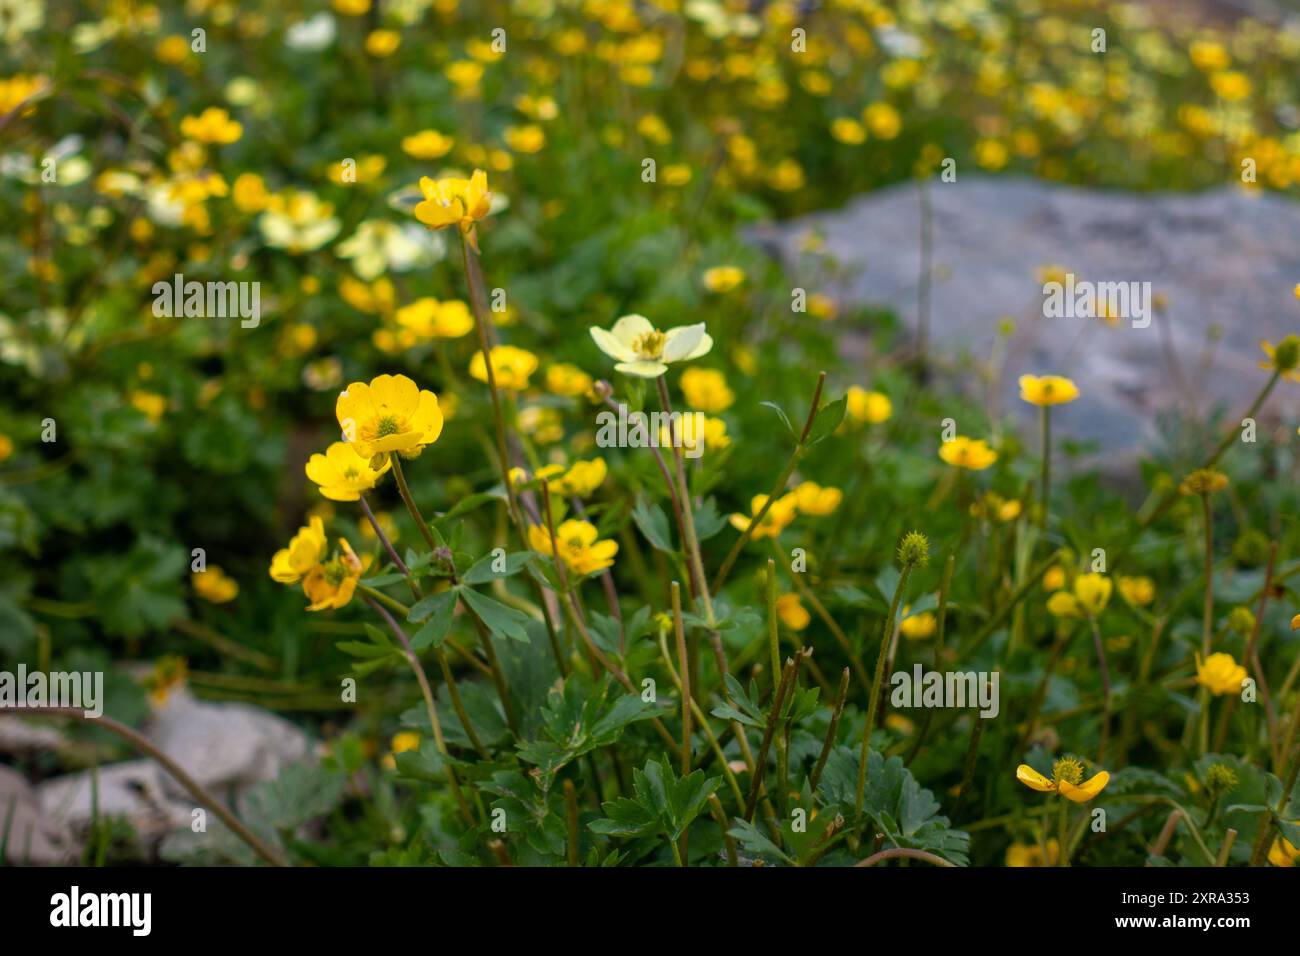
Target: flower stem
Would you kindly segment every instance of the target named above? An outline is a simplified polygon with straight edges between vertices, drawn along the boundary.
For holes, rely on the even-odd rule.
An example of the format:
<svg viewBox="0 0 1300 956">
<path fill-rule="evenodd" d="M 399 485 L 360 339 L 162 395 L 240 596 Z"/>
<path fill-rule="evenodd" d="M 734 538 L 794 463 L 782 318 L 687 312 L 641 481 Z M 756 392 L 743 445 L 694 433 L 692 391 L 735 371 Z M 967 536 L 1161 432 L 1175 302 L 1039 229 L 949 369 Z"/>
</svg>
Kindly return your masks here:
<svg viewBox="0 0 1300 956">
<path fill-rule="evenodd" d="M 461 789 L 446 746 L 431 689 L 427 676 L 403 629 L 381 604 L 366 595 L 367 601 L 384 620 L 390 630 L 398 639 L 403 648 L 408 663 L 415 675 L 422 694 L 435 739 L 435 743 L 439 753 L 444 759 L 444 766 L 450 787 L 468 826 L 474 826 L 473 815 Z"/>
<path fill-rule="evenodd" d="M 824 385 L 826 374 L 823 370 L 819 376 L 805 424 L 797 443 L 785 467 L 778 477 L 762 508 L 752 518 L 748 525 L 727 555 L 713 583 L 714 594 L 720 592 L 734 564 L 744 547 L 777 499 L 784 491 L 787 483 L 805 449 L 806 443 L 820 406 L 820 399 Z"/>
<path fill-rule="evenodd" d="M 911 565 L 904 565 L 893 595 L 888 617 L 885 621 L 874 674 L 868 701 L 867 715 L 862 738 L 855 802 L 855 809 L 858 814 L 862 814 L 867 777 L 870 740 L 875 723 L 886 658 L 888 657 L 897 612 L 911 569 Z"/>
</svg>

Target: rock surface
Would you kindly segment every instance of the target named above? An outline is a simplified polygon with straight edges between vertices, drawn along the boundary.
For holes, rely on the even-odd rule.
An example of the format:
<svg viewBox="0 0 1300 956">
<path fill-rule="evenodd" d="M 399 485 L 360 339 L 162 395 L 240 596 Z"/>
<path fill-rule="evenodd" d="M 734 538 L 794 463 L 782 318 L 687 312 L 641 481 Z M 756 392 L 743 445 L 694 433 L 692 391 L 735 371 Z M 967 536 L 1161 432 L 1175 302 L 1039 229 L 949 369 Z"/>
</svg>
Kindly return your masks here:
<svg viewBox="0 0 1300 956">
<path fill-rule="evenodd" d="M 143 729 L 145 736 L 216 797 L 233 805 L 239 795 L 257 783 L 275 778 L 285 766 L 312 758 L 311 740 L 292 724 L 271 713 L 246 704 L 203 702 L 182 689 L 174 691 Z M 126 817 L 146 848 L 178 828 L 188 826 L 197 803 L 187 791 L 152 759 L 135 759 L 98 768 L 98 808 L 100 814 Z M 47 832 L 63 847 L 79 844 L 92 824 L 92 776 L 89 770 L 49 779 L 31 790 Z M 0 789 L 0 807 L 4 799 Z"/>
<path fill-rule="evenodd" d="M 1259 341 L 1300 331 L 1300 305 L 1292 291 L 1300 279 L 1300 204 L 1272 194 L 1227 187 L 1196 194 L 1140 194 L 1098 191 L 1026 179 L 960 175 L 956 183 L 931 179 L 933 274 L 930 332 L 933 354 L 958 362 L 965 356 L 987 361 L 1003 317 L 1014 319 L 1016 331 L 1008 343 L 995 406 L 1031 418 L 1033 410 L 1017 399 L 1019 374 L 1067 373 L 1077 381 L 1083 396 L 1053 418 L 1067 434 L 1096 441 L 1109 462 L 1127 461 L 1158 443 L 1168 413 L 1208 414 L 1219 409 L 1225 424 L 1245 411 L 1264 380 Z M 888 306 L 913 329 L 917 328 L 921 209 L 919 186 L 906 182 L 863 197 L 842 208 L 758 229 L 754 238 L 771 248 L 812 291 L 824 291 L 843 303 Z M 1123 320 L 1113 327 L 1098 319 L 1045 318 L 1041 267 L 1058 266 L 1080 281 L 1150 281 L 1152 294 L 1168 302 L 1145 329 Z M 1280 418 L 1294 428 L 1300 413 L 1300 386 L 1282 381 L 1261 418 Z M 838 262 L 837 278 L 829 286 L 801 248 L 811 230 L 823 238 L 822 252 Z M 862 337 L 845 331 L 844 350 L 860 356 Z"/>
</svg>

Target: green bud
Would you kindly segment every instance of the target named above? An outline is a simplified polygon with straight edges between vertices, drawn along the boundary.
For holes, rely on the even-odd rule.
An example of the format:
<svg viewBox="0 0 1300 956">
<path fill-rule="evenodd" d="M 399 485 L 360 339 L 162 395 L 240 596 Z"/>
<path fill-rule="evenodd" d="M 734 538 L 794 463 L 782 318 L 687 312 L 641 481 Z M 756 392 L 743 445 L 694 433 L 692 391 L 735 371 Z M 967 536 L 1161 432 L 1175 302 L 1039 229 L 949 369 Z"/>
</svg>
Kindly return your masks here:
<svg viewBox="0 0 1300 956">
<path fill-rule="evenodd" d="M 911 531 L 904 536 L 898 550 L 898 560 L 901 565 L 907 568 L 924 566 L 929 561 L 929 547 L 928 538 L 922 533 L 918 531 Z"/>
</svg>

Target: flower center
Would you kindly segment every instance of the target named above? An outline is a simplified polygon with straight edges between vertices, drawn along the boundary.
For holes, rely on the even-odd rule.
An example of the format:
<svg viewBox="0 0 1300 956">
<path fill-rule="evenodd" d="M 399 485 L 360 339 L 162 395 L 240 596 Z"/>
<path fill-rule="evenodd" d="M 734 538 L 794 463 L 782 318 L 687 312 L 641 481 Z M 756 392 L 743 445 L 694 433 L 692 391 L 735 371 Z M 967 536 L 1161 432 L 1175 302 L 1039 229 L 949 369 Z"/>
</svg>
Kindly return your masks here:
<svg viewBox="0 0 1300 956">
<path fill-rule="evenodd" d="M 391 415 L 387 415 L 380 418 L 377 427 L 377 435 L 381 438 L 400 433 L 401 429 L 400 425 L 396 416 Z"/>
<path fill-rule="evenodd" d="M 643 359 L 656 359 L 661 356 L 666 340 L 665 334 L 656 330 L 651 330 L 636 338 L 631 345 L 632 349 Z"/>
<path fill-rule="evenodd" d="M 1083 775 L 1083 767 L 1080 761 L 1071 757 L 1062 757 L 1055 762 L 1053 768 L 1053 780 L 1059 785 L 1062 781 L 1074 786 L 1080 785 Z"/>
</svg>

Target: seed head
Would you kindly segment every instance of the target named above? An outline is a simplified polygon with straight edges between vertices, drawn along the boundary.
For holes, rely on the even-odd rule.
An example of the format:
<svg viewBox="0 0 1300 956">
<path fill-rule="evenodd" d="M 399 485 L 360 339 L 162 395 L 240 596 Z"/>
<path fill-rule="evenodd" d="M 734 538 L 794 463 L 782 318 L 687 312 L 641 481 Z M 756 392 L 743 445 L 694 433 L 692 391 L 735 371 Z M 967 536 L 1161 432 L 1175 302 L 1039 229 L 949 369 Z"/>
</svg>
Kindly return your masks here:
<svg viewBox="0 0 1300 956">
<path fill-rule="evenodd" d="M 898 549 L 898 561 L 904 568 L 920 567 L 925 566 L 929 559 L 929 547 L 928 538 L 922 533 L 918 531 L 911 531 L 904 536 Z"/>
</svg>

